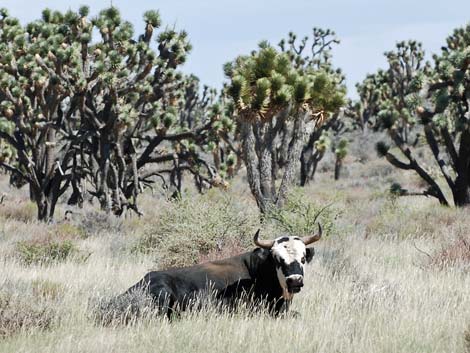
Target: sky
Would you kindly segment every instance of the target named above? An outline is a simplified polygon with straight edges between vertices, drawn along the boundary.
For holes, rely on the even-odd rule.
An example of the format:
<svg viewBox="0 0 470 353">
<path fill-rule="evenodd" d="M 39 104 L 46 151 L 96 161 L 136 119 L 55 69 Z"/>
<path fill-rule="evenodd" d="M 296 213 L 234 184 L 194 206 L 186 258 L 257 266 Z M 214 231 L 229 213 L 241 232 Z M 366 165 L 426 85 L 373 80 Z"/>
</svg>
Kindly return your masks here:
<svg viewBox="0 0 470 353">
<path fill-rule="evenodd" d="M 103 1 L 93 0 L 66 1 L 62 0 L 0 0 L 0 7 L 6 7 L 12 16 L 19 18 L 23 24 L 38 18 L 45 7 L 64 11 L 69 9 L 76 10 L 83 4 L 90 6 L 91 16 L 112 4 L 120 9 L 122 17 L 134 24 L 136 32 L 140 34 L 143 28 L 142 13 L 150 9 L 160 10 L 163 24 L 188 31 L 193 50 L 182 70 L 199 76 L 202 83 L 219 89 L 224 81 L 222 65 L 241 54 L 248 54 L 263 39 L 275 44 L 291 30 L 300 38 L 311 33 L 313 27 L 329 28 L 335 31 L 342 43 L 333 50 L 333 60 L 336 66 L 342 68 L 346 75 L 349 97 L 357 97 L 354 85 L 367 75 L 386 65 L 383 52 L 393 49 L 397 41 L 415 39 L 422 42 L 429 58 L 431 53 L 438 52 L 453 29 L 467 24 L 470 20 L 470 0 L 329 0 L 325 1 L 305 0 L 239 0 L 235 1 L 219 0 L 107 0 Z"/>
</svg>

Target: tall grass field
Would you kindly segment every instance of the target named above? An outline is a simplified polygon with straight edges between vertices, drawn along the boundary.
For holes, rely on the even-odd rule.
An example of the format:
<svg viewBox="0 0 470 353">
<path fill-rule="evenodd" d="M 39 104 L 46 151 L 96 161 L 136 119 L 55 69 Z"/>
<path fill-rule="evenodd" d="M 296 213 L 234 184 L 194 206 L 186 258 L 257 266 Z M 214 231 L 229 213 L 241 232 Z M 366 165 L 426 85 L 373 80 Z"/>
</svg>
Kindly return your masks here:
<svg viewBox="0 0 470 353">
<path fill-rule="evenodd" d="M 168 201 L 163 192 L 145 193 L 142 202 L 143 217 L 130 216 L 118 218 L 103 215 L 96 205 L 87 205 L 64 218 L 67 205 L 59 205 L 55 223 L 43 224 L 35 221 L 36 211 L 26 191 L 9 188 L 7 176 L 1 176 L 0 191 L 5 197 L 0 207 L 0 352 L 10 353 L 29 352 L 166 352 L 424 352 L 470 352 L 470 210 L 441 207 L 436 201 L 420 197 L 393 198 L 388 191 L 389 184 L 396 180 L 410 187 L 419 182 L 413 176 L 395 170 L 383 161 L 372 158 L 366 165 L 350 156 L 345 162 L 343 178 L 335 182 L 327 162 L 314 181 L 308 187 L 292 191 L 286 209 L 270 217 L 261 227 L 263 238 L 271 238 L 287 232 L 304 235 L 316 229 L 312 221 L 319 210 L 325 236 L 315 244 L 316 254 L 306 273 L 305 287 L 293 300 L 292 310 L 299 314 L 277 318 L 261 313 L 251 314 L 246 311 L 227 313 L 209 307 L 200 311 L 186 313 L 171 321 L 150 313 L 125 324 L 117 322 L 105 325 L 96 318 L 96 303 L 120 294 L 137 281 L 149 270 L 186 265 L 227 257 L 253 249 L 252 236 L 259 226 L 258 210 L 242 174 L 233 179 L 227 191 L 215 189 L 201 195 L 187 189 L 181 201 Z"/>
</svg>

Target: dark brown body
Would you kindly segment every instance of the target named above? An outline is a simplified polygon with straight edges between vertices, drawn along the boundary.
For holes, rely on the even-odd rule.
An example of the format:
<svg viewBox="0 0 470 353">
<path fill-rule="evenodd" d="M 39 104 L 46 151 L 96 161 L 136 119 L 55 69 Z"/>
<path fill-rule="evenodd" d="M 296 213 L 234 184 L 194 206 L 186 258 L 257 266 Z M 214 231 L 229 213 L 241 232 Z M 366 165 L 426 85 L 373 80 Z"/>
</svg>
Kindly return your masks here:
<svg viewBox="0 0 470 353">
<path fill-rule="evenodd" d="M 275 315 L 279 314 L 283 309 L 287 309 L 287 304 L 282 296 L 282 289 L 277 278 L 276 269 L 272 255 L 268 250 L 258 248 L 253 251 L 223 260 L 215 261 L 188 267 L 149 272 L 143 279 L 130 288 L 126 293 L 131 293 L 136 290 L 143 291 L 151 295 L 154 302 L 162 312 L 169 316 L 176 310 L 186 310 L 197 298 L 210 292 L 214 293 L 217 299 L 230 307 L 236 305 L 240 297 L 252 301 L 258 305 L 265 305 L 270 312 Z"/>
</svg>

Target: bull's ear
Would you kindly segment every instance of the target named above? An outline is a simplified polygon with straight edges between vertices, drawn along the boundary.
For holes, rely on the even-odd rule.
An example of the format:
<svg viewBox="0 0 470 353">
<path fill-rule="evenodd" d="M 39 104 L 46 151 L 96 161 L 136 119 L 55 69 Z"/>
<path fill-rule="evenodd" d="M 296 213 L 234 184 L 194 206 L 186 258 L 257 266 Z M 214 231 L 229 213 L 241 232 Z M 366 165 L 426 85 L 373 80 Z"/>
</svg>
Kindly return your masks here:
<svg viewBox="0 0 470 353">
<path fill-rule="evenodd" d="M 314 248 L 312 247 L 308 248 L 306 248 L 306 262 L 308 263 L 312 261 L 310 260 L 312 260 L 315 253 Z"/>
</svg>

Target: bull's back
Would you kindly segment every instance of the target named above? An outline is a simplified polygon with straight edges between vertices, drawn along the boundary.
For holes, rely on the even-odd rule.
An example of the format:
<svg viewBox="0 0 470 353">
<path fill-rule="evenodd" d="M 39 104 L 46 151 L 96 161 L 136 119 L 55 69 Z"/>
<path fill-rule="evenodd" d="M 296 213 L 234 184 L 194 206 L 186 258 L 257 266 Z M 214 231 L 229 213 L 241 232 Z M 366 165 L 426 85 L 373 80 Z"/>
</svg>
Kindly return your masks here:
<svg viewBox="0 0 470 353">
<path fill-rule="evenodd" d="M 246 283 L 252 280 L 244 261 L 245 254 L 239 256 L 223 260 L 209 262 L 202 264 L 181 268 L 176 268 L 158 271 L 153 271 L 146 274 L 142 280 L 127 291 L 133 291 L 137 289 L 147 291 L 154 296 L 169 295 L 178 301 L 190 297 L 199 291 L 212 290 L 220 292 L 241 282 Z"/>
</svg>

